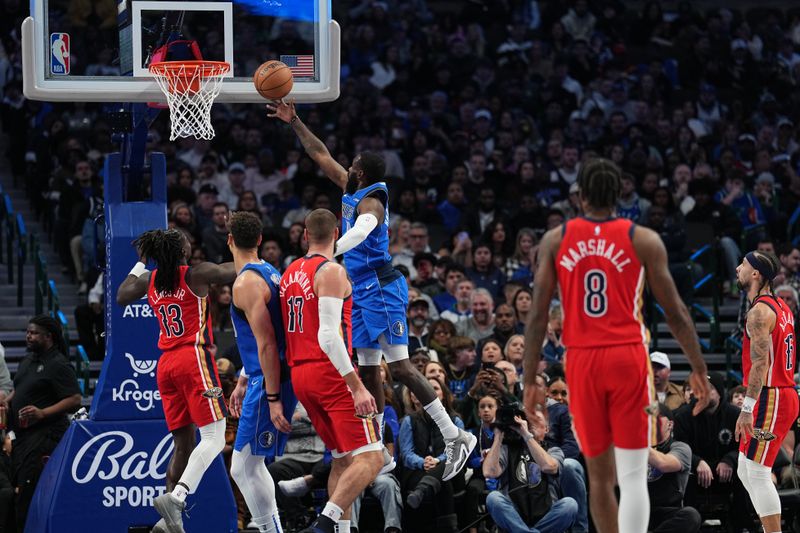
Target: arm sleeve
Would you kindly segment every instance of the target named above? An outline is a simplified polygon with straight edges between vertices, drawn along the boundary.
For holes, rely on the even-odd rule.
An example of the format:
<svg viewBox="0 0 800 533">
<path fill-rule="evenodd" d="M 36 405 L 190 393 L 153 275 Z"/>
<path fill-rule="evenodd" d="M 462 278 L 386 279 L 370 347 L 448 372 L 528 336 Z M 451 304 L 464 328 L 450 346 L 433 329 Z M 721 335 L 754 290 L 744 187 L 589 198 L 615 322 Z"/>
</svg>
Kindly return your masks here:
<svg viewBox="0 0 800 533">
<path fill-rule="evenodd" d="M 354 371 L 351 359 L 343 339 L 339 332 L 342 316 L 343 299 L 331 297 L 319 297 L 319 315 L 320 325 L 318 333 L 318 340 L 321 347 L 342 377 Z"/>
<path fill-rule="evenodd" d="M 405 467 L 414 470 L 423 470 L 424 466 L 424 458 L 415 453 L 413 442 L 413 432 L 411 426 L 410 419 L 407 415 L 403 420 L 400 427 L 400 432 L 398 442 L 400 450 L 400 456 Z"/>
<path fill-rule="evenodd" d="M 354 226 L 338 239 L 336 246 L 335 256 L 341 255 L 349 251 L 357 246 L 365 240 L 368 236 L 378 225 L 378 221 L 376 217 L 369 213 L 358 215 Z"/>
</svg>

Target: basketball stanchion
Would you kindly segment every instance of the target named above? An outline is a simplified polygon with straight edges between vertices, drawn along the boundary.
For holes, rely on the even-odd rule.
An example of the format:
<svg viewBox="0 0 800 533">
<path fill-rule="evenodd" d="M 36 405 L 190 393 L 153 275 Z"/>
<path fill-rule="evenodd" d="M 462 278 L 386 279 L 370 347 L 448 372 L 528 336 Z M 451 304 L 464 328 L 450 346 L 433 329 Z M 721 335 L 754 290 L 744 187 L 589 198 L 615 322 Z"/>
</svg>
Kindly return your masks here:
<svg viewBox="0 0 800 533">
<path fill-rule="evenodd" d="M 209 140 L 213 139 L 215 134 L 211 121 L 211 108 L 221 89 L 223 78 L 230 70 L 230 64 L 223 62 L 195 60 L 196 61 L 174 61 L 153 63 L 148 68 L 166 97 L 170 112 L 171 133 L 170 140 L 187 137 Z"/>
</svg>

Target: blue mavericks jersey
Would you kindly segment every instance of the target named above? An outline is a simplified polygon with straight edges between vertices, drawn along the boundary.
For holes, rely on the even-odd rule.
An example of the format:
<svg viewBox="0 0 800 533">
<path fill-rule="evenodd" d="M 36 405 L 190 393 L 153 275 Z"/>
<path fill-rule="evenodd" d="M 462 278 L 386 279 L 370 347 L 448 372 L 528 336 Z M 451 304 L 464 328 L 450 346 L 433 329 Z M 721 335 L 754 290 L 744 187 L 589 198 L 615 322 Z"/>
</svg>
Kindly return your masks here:
<svg viewBox="0 0 800 533">
<path fill-rule="evenodd" d="M 249 270 L 259 273 L 266 282 L 271 292 L 270 300 L 267 306 L 271 319 L 281 360 L 285 360 L 285 334 L 282 320 L 279 294 L 280 274 L 273 266 L 265 262 L 259 263 L 248 263 L 239 274 Z M 231 316 L 237 343 L 245 371 L 249 377 L 260 376 L 262 373 L 258 357 L 258 348 L 255 336 L 247 320 L 244 312 L 236 307 L 235 302 L 231 302 Z"/>
<path fill-rule="evenodd" d="M 391 257 L 388 251 L 389 243 L 389 233 L 388 189 L 385 183 L 379 182 L 357 191 L 353 194 L 342 194 L 342 235 L 352 228 L 358 215 L 357 207 L 362 200 L 378 191 L 377 197 L 381 200 L 384 206 L 384 220 L 382 225 L 375 228 L 363 242 L 348 252 L 344 254 L 346 270 L 350 276 L 354 280 L 387 264 L 391 263 Z"/>
</svg>

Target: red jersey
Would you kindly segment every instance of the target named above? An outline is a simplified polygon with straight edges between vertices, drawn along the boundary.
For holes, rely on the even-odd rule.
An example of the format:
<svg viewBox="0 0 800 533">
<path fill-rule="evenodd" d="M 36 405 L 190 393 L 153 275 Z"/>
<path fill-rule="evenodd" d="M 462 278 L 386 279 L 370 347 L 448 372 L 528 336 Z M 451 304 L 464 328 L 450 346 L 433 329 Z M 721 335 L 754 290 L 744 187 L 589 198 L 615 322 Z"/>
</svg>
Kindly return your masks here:
<svg viewBox="0 0 800 533">
<path fill-rule="evenodd" d="M 563 342 L 566 348 L 588 348 L 630 344 L 648 344 L 649 332 L 645 326 L 642 312 L 645 271 L 635 251 L 632 241 L 634 224 L 630 221 L 619 217 L 597 222 L 580 216 L 564 224 L 562 240 L 555 259 L 556 268 L 561 295 L 563 318 Z"/>
<path fill-rule="evenodd" d="M 752 304 L 761 303 L 768 306 L 776 315 L 776 324 L 771 334 L 772 342 L 769 357 L 769 365 L 764 381 L 765 387 L 794 387 L 794 363 L 796 355 L 796 340 L 794 334 L 794 318 L 790 309 L 782 299 L 769 295 L 764 295 L 756 298 Z M 742 348 L 742 362 L 744 381 L 743 385 L 747 388 L 751 365 L 750 346 L 751 342 L 746 320 Z"/>
<path fill-rule="evenodd" d="M 212 325 L 206 298 L 197 296 L 186 283 L 186 274 L 190 267 L 184 265 L 179 267 L 179 282 L 176 290 L 171 293 L 159 293 L 154 286 L 157 270 L 153 271 L 150 278 L 147 296 L 150 304 L 159 323 L 160 332 L 158 346 L 161 351 L 171 350 L 180 346 L 192 345 L 199 346 L 213 344 Z"/>
<path fill-rule="evenodd" d="M 280 289 L 281 308 L 286 331 L 286 351 L 287 361 L 290 367 L 309 362 L 329 362 L 328 355 L 321 349 L 317 337 L 320 325 L 317 295 L 314 291 L 314 279 L 317 272 L 328 260 L 320 255 L 311 255 L 295 260 L 287 269 L 281 278 Z M 344 299 L 340 333 L 344 339 L 347 350 L 351 355 L 351 327 L 352 297 Z"/>
</svg>

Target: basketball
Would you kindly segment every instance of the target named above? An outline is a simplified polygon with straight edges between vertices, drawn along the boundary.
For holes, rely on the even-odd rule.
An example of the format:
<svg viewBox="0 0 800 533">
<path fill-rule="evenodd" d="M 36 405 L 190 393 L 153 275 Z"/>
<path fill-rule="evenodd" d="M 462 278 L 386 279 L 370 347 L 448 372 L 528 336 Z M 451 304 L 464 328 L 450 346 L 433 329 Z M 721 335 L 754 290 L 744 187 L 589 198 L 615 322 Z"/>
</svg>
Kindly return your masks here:
<svg viewBox="0 0 800 533">
<path fill-rule="evenodd" d="M 259 66 L 253 77 L 255 88 L 262 97 L 272 100 L 277 100 L 286 96 L 291 90 L 293 86 L 293 78 L 292 73 L 288 66 L 281 62 L 276 60 L 270 60 Z"/>
</svg>

